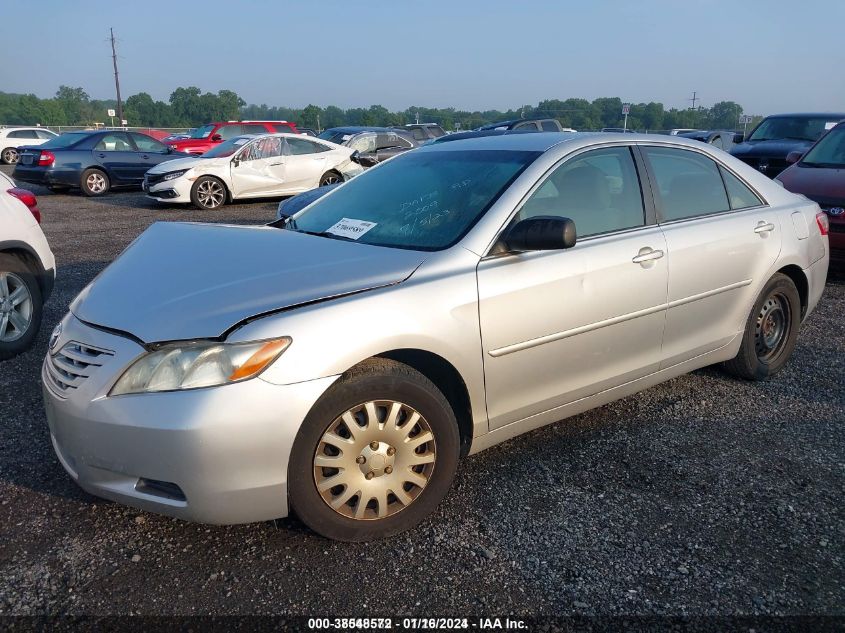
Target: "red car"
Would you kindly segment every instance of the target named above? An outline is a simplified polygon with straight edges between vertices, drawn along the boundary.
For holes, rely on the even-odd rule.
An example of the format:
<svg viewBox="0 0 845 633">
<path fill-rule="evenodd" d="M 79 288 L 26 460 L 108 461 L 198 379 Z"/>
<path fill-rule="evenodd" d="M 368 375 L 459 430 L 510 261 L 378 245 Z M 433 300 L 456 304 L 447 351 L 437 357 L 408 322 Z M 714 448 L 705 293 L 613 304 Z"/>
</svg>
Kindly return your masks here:
<svg viewBox="0 0 845 633">
<path fill-rule="evenodd" d="M 177 151 L 199 155 L 204 153 L 221 142 L 243 134 L 261 134 L 282 132 L 287 133 L 298 133 L 295 123 L 284 121 L 227 121 L 210 123 L 197 128 L 192 132 L 190 138 L 170 141 L 166 143 Z"/>
<path fill-rule="evenodd" d="M 832 268 L 845 269 L 845 122 L 841 122 L 822 137 L 802 156 L 799 152 L 794 152 L 787 156 L 787 162 L 794 163 L 776 177 L 787 190 L 804 195 L 819 204 L 828 216 L 829 224 L 830 264 Z"/>
</svg>

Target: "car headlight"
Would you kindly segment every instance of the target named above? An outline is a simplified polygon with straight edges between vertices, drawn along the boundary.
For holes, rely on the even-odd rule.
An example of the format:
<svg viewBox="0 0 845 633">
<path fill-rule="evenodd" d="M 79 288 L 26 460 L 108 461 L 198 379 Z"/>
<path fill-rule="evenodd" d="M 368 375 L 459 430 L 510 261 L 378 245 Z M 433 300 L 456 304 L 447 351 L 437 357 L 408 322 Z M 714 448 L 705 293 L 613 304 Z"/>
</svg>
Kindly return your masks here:
<svg viewBox="0 0 845 633">
<path fill-rule="evenodd" d="M 223 343 L 207 341 L 167 344 L 139 358 L 123 373 L 110 392 L 110 396 L 180 390 L 216 386 L 246 380 L 259 374 L 285 351 L 291 343 L 291 338 L 285 337 L 273 340 L 244 343 Z"/>
<path fill-rule="evenodd" d="M 166 181 L 172 180 L 180 177 L 190 170 L 186 169 L 182 169 L 184 170 L 175 171 L 167 173 L 163 175 L 162 179 Z"/>
</svg>

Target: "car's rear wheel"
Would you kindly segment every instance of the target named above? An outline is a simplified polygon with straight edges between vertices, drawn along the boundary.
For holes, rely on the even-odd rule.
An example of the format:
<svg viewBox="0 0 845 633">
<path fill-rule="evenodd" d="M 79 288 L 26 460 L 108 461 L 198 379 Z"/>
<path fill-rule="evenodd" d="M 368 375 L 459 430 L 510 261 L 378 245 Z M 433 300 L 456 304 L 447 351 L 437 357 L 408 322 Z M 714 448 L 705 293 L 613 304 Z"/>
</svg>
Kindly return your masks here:
<svg viewBox="0 0 845 633">
<path fill-rule="evenodd" d="M 789 359 L 795 347 L 800 326 L 801 302 L 795 283 L 787 276 L 777 272 L 767 283 L 754 305 L 747 321 L 740 349 L 736 357 L 725 363 L 725 368 L 731 373 L 739 377 L 750 380 L 762 380 L 779 372 Z"/>
<path fill-rule="evenodd" d="M 84 194 L 88 196 L 99 196 L 108 192 L 110 188 L 110 179 L 106 173 L 99 169 L 93 168 L 89 168 L 84 171 L 81 178 L 81 188 Z"/>
<path fill-rule="evenodd" d="M 16 148 L 5 148 L 0 155 L 4 164 L 15 164 L 19 161 L 19 156 L 18 152 Z"/>
<path fill-rule="evenodd" d="M 35 276 L 23 260 L 10 254 L 0 254 L 0 360 L 6 360 L 21 353 L 30 347 L 36 336 L 42 319 L 42 296 Z"/>
<path fill-rule="evenodd" d="M 221 206 L 225 203 L 227 196 L 226 188 L 222 182 L 216 178 L 204 176 L 197 179 L 191 189 L 191 199 L 194 206 L 200 209 L 205 210 L 215 209 Z"/>
<path fill-rule="evenodd" d="M 342 177 L 337 172 L 333 171 L 329 171 L 322 175 L 319 182 L 320 187 L 339 183 L 343 181 Z"/>
<path fill-rule="evenodd" d="M 291 454 L 288 477 L 290 501 L 298 517 L 313 530 L 329 538 L 346 541 L 365 541 L 386 537 L 411 528 L 431 513 L 447 493 L 453 479 L 459 455 L 459 434 L 455 416 L 445 397 L 431 381 L 409 366 L 386 359 L 372 359 L 345 373 L 316 404 L 300 428 Z"/>
</svg>

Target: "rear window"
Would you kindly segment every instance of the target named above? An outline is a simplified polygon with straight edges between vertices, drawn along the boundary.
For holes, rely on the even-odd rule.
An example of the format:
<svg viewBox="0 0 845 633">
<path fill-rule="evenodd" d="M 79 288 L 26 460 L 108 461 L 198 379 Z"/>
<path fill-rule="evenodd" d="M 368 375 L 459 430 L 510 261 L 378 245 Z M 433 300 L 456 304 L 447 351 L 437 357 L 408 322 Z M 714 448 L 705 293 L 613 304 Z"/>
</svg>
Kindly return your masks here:
<svg viewBox="0 0 845 633">
<path fill-rule="evenodd" d="M 277 124 L 273 124 L 272 128 L 274 128 L 276 132 L 283 133 L 292 133 L 292 128 L 289 124 L 283 123 L 279 123 Z"/>
<path fill-rule="evenodd" d="M 53 138 L 40 146 L 42 149 L 62 148 L 69 147 L 89 137 L 91 133 L 85 132 L 68 132 Z"/>
</svg>

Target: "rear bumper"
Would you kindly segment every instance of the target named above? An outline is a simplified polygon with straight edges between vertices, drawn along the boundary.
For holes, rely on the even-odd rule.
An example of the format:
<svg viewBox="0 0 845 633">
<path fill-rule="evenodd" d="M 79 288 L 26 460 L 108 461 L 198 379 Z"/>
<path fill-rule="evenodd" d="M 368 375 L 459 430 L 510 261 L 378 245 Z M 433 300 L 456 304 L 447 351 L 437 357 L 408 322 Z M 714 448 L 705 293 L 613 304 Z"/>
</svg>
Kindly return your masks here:
<svg viewBox="0 0 845 633">
<path fill-rule="evenodd" d="M 845 220 L 838 218 L 835 219 L 831 218 L 829 236 L 830 260 L 831 268 L 835 268 L 840 270 L 845 269 Z"/>
<path fill-rule="evenodd" d="M 18 163 L 13 173 L 13 180 L 45 186 L 59 185 L 70 186 L 79 186 L 81 175 L 78 171 L 58 170 L 41 167 L 25 166 Z"/>
<path fill-rule="evenodd" d="M 804 319 L 806 319 L 814 309 L 819 301 L 825 288 L 827 277 L 829 263 L 830 259 L 827 257 L 823 257 L 804 270 L 804 272 L 808 280 L 808 304 Z"/>
</svg>

